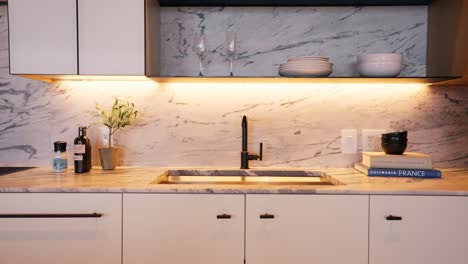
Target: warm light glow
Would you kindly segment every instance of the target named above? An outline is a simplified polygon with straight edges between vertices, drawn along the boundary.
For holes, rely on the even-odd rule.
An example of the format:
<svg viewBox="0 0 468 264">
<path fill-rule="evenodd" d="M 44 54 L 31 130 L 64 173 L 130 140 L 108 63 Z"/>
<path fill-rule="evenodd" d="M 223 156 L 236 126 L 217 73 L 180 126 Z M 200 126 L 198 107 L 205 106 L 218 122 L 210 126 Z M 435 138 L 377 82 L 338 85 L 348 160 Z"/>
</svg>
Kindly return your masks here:
<svg viewBox="0 0 468 264">
<path fill-rule="evenodd" d="M 27 78 L 38 80 L 46 82 L 67 81 L 147 81 L 152 79 L 145 76 L 124 76 L 116 75 L 112 76 L 92 75 L 36 75 L 24 74 L 22 75 L 17 75 L 22 77 Z"/>
<path fill-rule="evenodd" d="M 121 76 L 117 75 L 113 76 L 109 76 L 95 75 L 97 76 L 89 75 L 56 75 L 51 77 L 54 81 L 148 81 L 152 80 L 150 79 L 145 76 Z"/>
<path fill-rule="evenodd" d="M 183 82 L 179 83 L 175 82 L 173 83 L 161 83 L 162 86 L 173 87 L 192 87 L 196 88 L 209 87 L 227 88 L 232 87 L 246 87 L 268 89 L 275 87 L 286 89 L 289 88 L 309 88 L 313 89 L 322 88 L 332 88 L 373 89 L 410 89 L 427 87 L 427 84 L 417 83 L 294 83 L 283 83 L 281 82 L 277 83 L 273 82 L 269 83 L 256 83 L 258 82 L 251 83 L 247 82 L 219 83 L 211 82 L 207 83 L 193 82 Z"/>
<path fill-rule="evenodd" d="M 65 86 L 71 88 L 87 88 L 85 87 L 100 89 L 100 88 L 109 89 L 115 89 L 120 90 L 131 89 L 132 93 L 136 91 L 135 89 L 151 89 L 158 88 L 159 84 L 150 80 L 142 81 L 107 81 L 101 80 L 99 81 L 57 81 L 56 84 L 60 86 Z"/>
<path fill-rule="evenodd" d="M 68 93 L 86 100 L 91 98 L 130 97 L 143 99 L 164 94 L 171 94 L 183 101 L 201 103 L 215 107 L 221 107 L 228 102 L 245 102 L 247 108 L 249 103 L 267 102 L 286 100 L 296 100 L 296 98 L 310 98 L 318 102 L 331 100 L 334 104 L 359 103 L 364 100 L 368 102 L 382 100 L 382 98 L 393 99 L 413 97 L 428 87 L 424 84 L 416 83 L 399 84 L 395 83 L 305 83 L 295 82 L 291 83 L 233 82 L 220 83 L 212 82 L 205 83 L 201 82 L 159 83 L 149 80 L 143 81 L 62 81 L 54 82 L 58 89 L 67 89 Z"/>
<path fill-rule="evenodd" d="M 167 83 L 161 84 L 161 87 L 174 90 L 175 93 L 194 98 L 200 97 L 200 99 L 204 98 L 211 100 L 218 98 L 223 101 L 230 100 L 236 100 L 244 98 L 276 98 L 300 96 L 329 97 L 334 97 L 339 100 L 338 96 L 344 100 L 349 100 L 353 98 L 367 98 L 380 97 L 407 96 L 417 94 L 428 87 L 424 84 L 411 83 L 409 84 L 379 84 L 337 83 L 292 83 L 288 84 L 282 83 L 200 83 Z"/>
</svg>

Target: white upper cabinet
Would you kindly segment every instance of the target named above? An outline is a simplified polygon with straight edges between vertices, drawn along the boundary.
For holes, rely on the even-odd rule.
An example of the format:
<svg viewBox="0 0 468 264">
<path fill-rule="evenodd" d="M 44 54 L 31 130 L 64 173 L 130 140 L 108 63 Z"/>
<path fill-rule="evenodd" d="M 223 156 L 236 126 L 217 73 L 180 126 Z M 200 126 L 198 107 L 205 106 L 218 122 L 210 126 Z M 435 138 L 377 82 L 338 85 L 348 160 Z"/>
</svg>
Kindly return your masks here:
<svg viewBox="0 0 468 264">
<path fill-rule="evenodd" d="M 78 0 L 79 46 L 79 74 L 84 75 L 145 75 L 145 0 Z"/>
<path fill-rule="evenodd" d="M 10 0 L 8 4 L 9 20 L 9 27 L 10 71 L 13 74 L 77 74 L 77 29 L 76 0 Z"/>
<path fill-rule="evenodd" d="M 370 203 L 370 264 L 415 264 L 419 263 L 430 264 L 464 264 L 468 263 L 468 197 L 394 196 L 371 196 Z"/>
<path fill-rule="evenodd" d="M 246 195 L 246 260 L 248 264 L 283 264 L 287 263 L 302 264 L 309 264 L 313 263 L 322 264 L 368 264 L 368 196 L 362 195 Z"/>
</svg>

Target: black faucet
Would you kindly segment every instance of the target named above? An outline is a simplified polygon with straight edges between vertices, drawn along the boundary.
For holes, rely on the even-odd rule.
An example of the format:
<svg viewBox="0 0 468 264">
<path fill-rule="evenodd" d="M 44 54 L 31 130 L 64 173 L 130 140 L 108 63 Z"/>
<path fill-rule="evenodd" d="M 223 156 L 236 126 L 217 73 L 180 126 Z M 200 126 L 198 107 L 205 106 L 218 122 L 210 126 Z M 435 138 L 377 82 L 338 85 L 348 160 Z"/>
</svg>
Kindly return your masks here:
<svg viewBox="0 0 468 264">
<path fill-rule="evenodd" d="M 242 119 L 242 141 L 241 162 L 241 169 L 249 169 L 249 160 L 262 160 L 263 147 L 263 143 L 260 143 L 260 151 L 259 155 L 255 154 L 249 154 L 248 150 L 247 149 L 247 119 L 245 115 L 244 115 Z"/>
</svg>

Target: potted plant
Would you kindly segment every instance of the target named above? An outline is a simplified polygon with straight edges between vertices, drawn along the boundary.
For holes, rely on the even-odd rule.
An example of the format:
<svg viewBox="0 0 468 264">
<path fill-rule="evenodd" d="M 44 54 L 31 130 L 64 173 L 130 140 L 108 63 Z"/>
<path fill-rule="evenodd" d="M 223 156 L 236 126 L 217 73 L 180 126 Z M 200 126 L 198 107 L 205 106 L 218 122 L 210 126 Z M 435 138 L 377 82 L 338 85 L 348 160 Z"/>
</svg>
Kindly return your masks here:
<svg viewBox="0 0 468 264">
<path fill-rule="evenodd" d="M 125 99 L 115 98 L 114 104 L 112 106 L 110 110 L 105 110 L 98 104 L 96 104 L 96 109 L 100 117 L 100 123 L 101 123 L 108 128 L 108 147 L 99 148 L 99 153 L 100 157 L 101 165 L 104 170 L 111 170 L 115 169 L 117 162 L 117 149 L 114 147 L 112 147 L 112 138 L 115 133 L 120 130 L 129 125 L 136 119 L 138 112 L 135 108 L 134 104 Z"/>
</svg>

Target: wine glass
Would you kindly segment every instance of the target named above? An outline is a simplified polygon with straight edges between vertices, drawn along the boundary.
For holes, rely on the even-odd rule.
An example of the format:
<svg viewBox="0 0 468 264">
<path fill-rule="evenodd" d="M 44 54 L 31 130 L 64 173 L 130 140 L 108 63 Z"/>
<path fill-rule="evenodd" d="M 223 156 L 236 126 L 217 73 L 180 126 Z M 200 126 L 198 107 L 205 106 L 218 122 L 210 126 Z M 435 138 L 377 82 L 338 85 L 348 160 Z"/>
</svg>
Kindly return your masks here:
<svg viewBox="0 0 468 264">
<path fill-rule="evenodd" d="M 230 60 L 230 76 L 234 76 L 233 73 L 233 61 L 237 51 L 238 45 L 236 34 L 235 32 L 229 31 L 226 34 L 226 46 L 227 54 Z"/>
<path fill-rule="evenodd" d="M 194 39 L 193 46 L 193 50 L 197 55 L 199 59 L 199 76 L 204 76 L 203 71 L 203 59 L 205 55 L 206 47 L 206 38 L 202 30 L 200 33 L 196 33 Z"/>
</svg>

